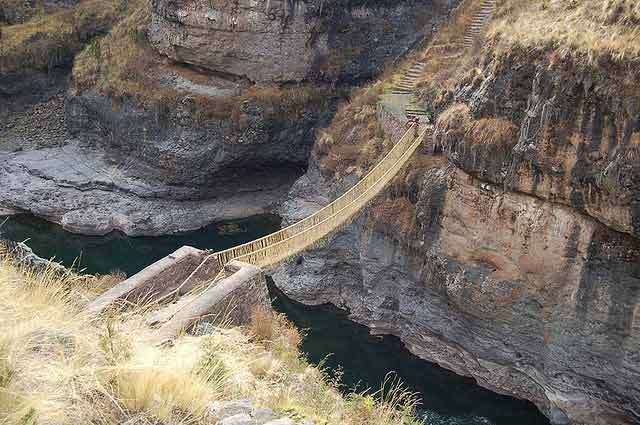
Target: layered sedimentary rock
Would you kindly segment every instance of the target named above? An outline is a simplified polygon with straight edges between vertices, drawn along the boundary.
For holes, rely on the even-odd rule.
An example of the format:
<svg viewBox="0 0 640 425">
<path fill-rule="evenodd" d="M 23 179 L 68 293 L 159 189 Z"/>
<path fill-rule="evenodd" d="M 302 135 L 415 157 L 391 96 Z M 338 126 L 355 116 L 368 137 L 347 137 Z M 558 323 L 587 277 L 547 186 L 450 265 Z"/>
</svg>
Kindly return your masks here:
<svg viewBox="0 0 640 425">
<path fill-rule="evenodd" d="M 365 2 L 360 1 L 290 0 L 181 0 L 177 1 L 155 0 L 153 4 L 153 19 L 150 29 L 150 40 L 161 53 L 176 61 L 192 64 L 236 78 L 257 82 L 283 82 L 320 79 L 337 80 L 368 78 L 377 73 L 387 60 L 393 59 L 417 41 L 430 33 L 442 15 L 455 1 L 414 0 Z"/>
<path fill-rule="evenodd" d="M 1 173 L 0 206 L 3 212 L 26 211 L 62 224 L 69 230 L 97 235 L 117 229 L 133 235 L 154 235 L 194 229 L 219 219 L 236 218 L 271 210 L 305 169 L 317 127 L 327 126 L 340 95 L 325 80 L 353 83 L 375 75 L 383 65 L 406 52 L 415 42 L 430 34 L 435 24 L 443 20 L 453 1 L 412 0 L 371 4 L 354 0 L 345 2 L 251 1 L 158 1 L 152 2 L 151 10 L 136 10 L 135 14 L 152 14 L 148 37 L 154 50 L 136 50 L 153 56 L 154 69 L 142 69 L 135 83 L 149 91 L 146 82 L 153 81 L 157 90 L 166 90 L 164 102 L 139 101 L 138 92 L 113 96 L 97 87 L 86 87 L 73 81 L 66 95 L 52 102 L 49 88 L 35 88 L 21 119 L 9 106 L 11 123 L 0 130 Z M 29 113 L 37 109 L 54 118 L 57 125 L 50 131 L 32 122 L 41 115 Z M 251 97 L 254 80 L 269 86 L 261 95 Z M 113 64 L 102 64 L 94 64 L 100 72 L 123 72 Z M 292 87 L 279 83 L 305 80 L 304 85 Z M 66 79 L 53 85 L 65 89 L 68 83 Z M 9 102 L 18 98 L 13 89 Z M 42 129 L 31 135 L 29 128 Z M 144 28 L 137 28 L 144 39 Z M 152 99 L 156 93 L 144 93 Z"/>
<path fill-rule="evenodd" d="M 415 354 L 471 377 L 489 389 L 533 401 L 555 424 L 632 424 L 640 422 L 640 243 L 636 226 L 640 183 L 636 150 L 640 136 L 638 98 L 614 83 L 590 80 L 588 73 L 521 56 L 516 67 L 497 59 L 485 62 L 478 77 L 460 86 L 453 97 L 455 114 L 443 114 L 435 136 L 436 153 L 419 156 L 389 192 L 361 216 L 359 220 L 325 246 L 280 267 L 273 275 L 276 284 L 288 295 L 307 304 L 332 303 L 347 310 L 353 319 L 371 327 L 372 332 L 398 335 Z M 339 177 L 322 172 L 322 158 L 318 154 L 308 173 L 295 184 L 281 212 L 290 222 L 345 190 L 358 176 Z M 516 126 L 513 139 L 501 140 L 496 134 L 510 134 L 512 125 Z M 385 122 L 382 128 L 390 134 L 394 124 Z M 477 136 L 482 128 L 495 131 Z M 497 131 L 498 120 L 507 131 Z"/>
<path fill-rule="evenodd" d="M 566 204 L 593 217 L 615 230 L 640 237 L 640 108 L 640 96 L 635 91 L 634 73 L 628 67 L 609 65 L 607 79 L 598 76 L 599 72 L 566 59 L 564 63 L 554 63 L 549 57 L 532 63 L 525 52 L 516 52 L 486 65 L 484 78 L 475 80 L 462 87 L 455 98 L 469 107 L 470 114 L 475 117 L 500 117 L 514 123 L 520 130 L 512 142 L 513 148 L 498 152 L 474 145 L 468 139 L 444 136 L 441 141 L 449 158 L 469 173 L 512 190 L 524 192 L 543 199 Z"/>
</svg>

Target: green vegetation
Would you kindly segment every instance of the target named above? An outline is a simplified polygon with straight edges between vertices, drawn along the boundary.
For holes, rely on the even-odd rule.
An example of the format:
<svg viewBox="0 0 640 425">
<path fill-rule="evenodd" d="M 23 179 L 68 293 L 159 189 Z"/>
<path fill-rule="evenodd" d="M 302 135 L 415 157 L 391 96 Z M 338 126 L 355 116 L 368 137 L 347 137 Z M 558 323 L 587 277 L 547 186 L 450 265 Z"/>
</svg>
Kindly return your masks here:
<svg viewBox="0 0 640 425">
<path fill-rule="evenodd" d="M 74 55 L 82 49 L 85 44 L 97 35 L 106 32 L 118 19 L 124 12 L 126 3 L 119 0 L 85 0 L 73 8 L 61 10 L 51 14 L 38 14 L 27 22 L 1 27 L 0 60 L 0 72 L 19 72 L 27 70 L 46 70 L 61 65 L 71 63 Z M 3 7 L 10 7 L 6 2 Z"/>
<path fill-rule="evenodd" d="M 320 368 L 310 365 L 299 352 L 302 335 L 285 318 L 270 311 L 256 310 L 251 325 L 246 328 L 220 328 L 214 333 L 205 337 L 181 336 L 172 347 L 162 348 L 145 343 L 149 333 L 141 308 L 131 313 L 123 312 L 99 319 L 90 319 L 83 311 L 84 305 L 106 287 L 114 283 L 115 277 L 96 277 L 57 273 L 52 270 L 37 273 L 21 268 L 5 256 L 0 256 L 0 424 L 71 424 L 88 423 L 105 425 L 126 423 L 147 424 L 215 424 L 206 406 L 212 401 L 245 398 L 252 398 L 257 406 L 269 407 L 279 414 L 297 419 L 311 419 L 317 424 L 372 425 L 417 424 L 414 414 L 417 401 L 414 395 L 390 379 L 377 394 L 352 394 L 345 396 L 337 389 L 339 383 Z"/>
</svg>

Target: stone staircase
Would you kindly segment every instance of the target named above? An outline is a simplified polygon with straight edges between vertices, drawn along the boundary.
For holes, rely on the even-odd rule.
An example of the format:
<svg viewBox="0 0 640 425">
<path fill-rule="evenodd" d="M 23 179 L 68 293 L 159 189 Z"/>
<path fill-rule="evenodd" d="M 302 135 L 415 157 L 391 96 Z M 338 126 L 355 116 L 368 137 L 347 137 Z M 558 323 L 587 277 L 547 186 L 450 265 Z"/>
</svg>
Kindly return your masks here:
<svg viewBox="0 0 640 425">
<path fill-rule="evenodd" d="M 395 79 L 389 93 L 398 97 L 403 106 L 404 112 L 408 119 L 418 118 L 422 121 L 429 121 L 429 112 L 421 106 L 415 97 L 415 90 L 419 79 L 423 74 L 426 63 L 421 60 L 417 60 L 407 69 Z"/>
<path fill-rule="evenodd" d="M 466 50 L 478 42 L 496 10 L 497 6 L 497 0 L 478 0 L 481 2 L 478 12 L 474 15 L 470 24 L 465 31 L 462 42 L 453 42 L 430 46 L 419 58 L 415 60 L 392 80 L 392 85 L 383 93 L 382 103 L 391 110 L 407 119 L 417 118 L 422 122 L 428 122 L 433 118 L 416 97 L 416 90 L 418 82 L 425 72 L 429 55 L 438 55 L 438 61 L 443 62 L 455 60 L 466 54 Z"/>
<path fill-rule="evenodd" d="M 486 28 L 496 10 L 496 0 L 483 0 L 480 10 L 474 17 L 470 25 L 465 32 L 463 43 L 465 49 L 471 48 L 481 37 L 482 34 Z"/>
</svg>

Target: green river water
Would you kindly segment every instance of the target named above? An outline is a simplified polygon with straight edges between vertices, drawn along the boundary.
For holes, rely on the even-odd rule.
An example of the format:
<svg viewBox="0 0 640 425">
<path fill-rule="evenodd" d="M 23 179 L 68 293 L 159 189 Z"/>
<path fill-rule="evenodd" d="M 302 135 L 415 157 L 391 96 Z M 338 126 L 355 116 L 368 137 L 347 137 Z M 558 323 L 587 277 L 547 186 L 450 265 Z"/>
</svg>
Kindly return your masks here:
<svg viewBox="0 0 640 425">
<path fill-rule="evenodd" d="M 342 381 L 347 389 L 379 388 L 388 373 L 393 372 L 413 391 L 419 393 L 422 401 L 421 412 L 427 425 L 537 425 L 548 424 L 547 420 L 531 403 L 493 393 L 478 386 L 473 379 L 461 377 L 438 366 L 413 356 L 396 337 L 371 337 L 365 327 L 348 320 L 345 313 L 329 306 L 318 308 L 307 307 L 287 298 L 275 288 L 271 288 L 275 308 L 286 314 L 298 327 L 306 329 L 306 336 L 302 349 L 311 362 L 324 362 L 325 366 L 334 371 L 341 368 L 344 373 Z M 59 226 L 28 216 L 9 217 L 0 228 L 0 238 L 26 242 L 41 257 L 54 258 L 68 266 L 72 265 L 89 273 L 107 273 L 116 269 L 131 275 L 184 245 L 219 250 L 248 241 L 278 229 L 281 220 L 273 216 L 261 216 L 248 219 L 211 225 L 197 231 L 172 236 L 131 238 L 119 233 L 98 237 L 76 235 L 65 231 Z"/>
</svg>

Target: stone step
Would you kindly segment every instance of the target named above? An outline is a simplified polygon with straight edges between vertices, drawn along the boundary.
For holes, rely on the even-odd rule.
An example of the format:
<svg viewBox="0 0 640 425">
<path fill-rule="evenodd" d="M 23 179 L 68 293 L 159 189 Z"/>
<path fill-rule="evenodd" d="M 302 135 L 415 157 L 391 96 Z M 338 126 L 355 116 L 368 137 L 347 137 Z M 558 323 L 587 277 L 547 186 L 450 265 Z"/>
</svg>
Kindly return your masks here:
<svg viewBox="0 0 640 425">
<path fill-rule="evenodd" d="M 198 295 L 192 294 L 188 294 L 181 297 L 176 301 L 168 305 L 151 315 L 146 321 L 147 326 L 153 328 L 157 328 L 169 321 L 172 317 L 197 299 Z"/>
</svg>

